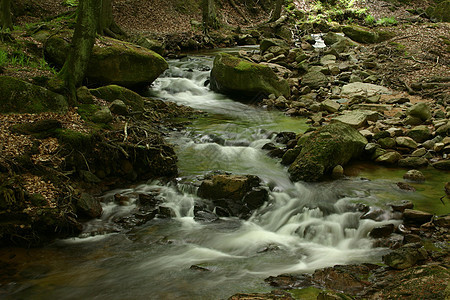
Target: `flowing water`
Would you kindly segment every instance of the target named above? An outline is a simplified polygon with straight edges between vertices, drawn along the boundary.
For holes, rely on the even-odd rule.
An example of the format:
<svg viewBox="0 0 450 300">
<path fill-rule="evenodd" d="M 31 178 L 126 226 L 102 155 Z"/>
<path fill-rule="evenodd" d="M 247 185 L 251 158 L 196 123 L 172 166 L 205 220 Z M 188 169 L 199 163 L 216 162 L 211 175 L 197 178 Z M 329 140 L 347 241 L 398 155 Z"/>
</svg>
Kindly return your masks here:
<svg viewBox="0 0 450 300">
<path fill-rule="evenodd" d="M 397 189 L 393 181 L 377 179 L 372 181 L 355 177 L 345 180 L 317 184 L 291 183 L 285 168 L 275 159 L 269 158 L 261 146 L 268 142 L 274 142 L 273 132 L 286 131 L 303 132 L 307 127 L 303 120 L 287 117 L 278 112 L 271 112 L 232 100 L 210 91 L 207 84 L 212 58 L 207 56 L 193 56 L 170 62 L 170 69 L 151 87 L 153 96 L 172 101 L 205 111 L 208 115 L 194 120 L 184 131 L 171 133 L 169 140 L 176 145 L 179 161 L 180 176 L 176 183 L 168 184 L 152 181 L 132 188 L 112 191 L 104 195 L 102 218 L 86 223 L 83 236 L 60 241 L 41 249 L 4 249 L 0 251 L 0 259 L 15 265 L 15 273 L 4 269 L 0 277 L 0 297 L 12 299 L 225 299 L 237 292 L 260 292 L 271 290 L 262 280 L 268 276 L 289 273 L 311 272 L 318 268 L 342 264 L 365 262 L 379 262 L 386 249 L 373 247 L 368 235 L 372 228 L 390 223 L 399 224 L 387 213 L 376 221 L 360 218 L 362 214 L 356 209 L 357 203 L 382 206 L 386 201 L 406 199 L 411 195 Z M 194 220 L 194 205 L 203 201 L 197 197 L 195 184 L 200 177 L 213 170 L 227 171 L 236 174 L 257 174 L 270 191 L 270 200 L 248 220 L 225 218 L 212 222 L 201 222 Z M 155 219 L 127 231 L 123 230 L 112 220 L 128 216 L 137 210 L 136 201 L 138 194 L 155 194 L 176 216 L 170 219 Z M 115 193 L 129 196 L 131 202 L 120 206 L 112 200 Z M 372 171 L 357 165 L 358 172 L 369 178 Z M 204 267 L 210 271 L 190 270 L 192 265 Z M 417 199 L 427 199 L 426 195 L 418 193 Z"/>
</svg>

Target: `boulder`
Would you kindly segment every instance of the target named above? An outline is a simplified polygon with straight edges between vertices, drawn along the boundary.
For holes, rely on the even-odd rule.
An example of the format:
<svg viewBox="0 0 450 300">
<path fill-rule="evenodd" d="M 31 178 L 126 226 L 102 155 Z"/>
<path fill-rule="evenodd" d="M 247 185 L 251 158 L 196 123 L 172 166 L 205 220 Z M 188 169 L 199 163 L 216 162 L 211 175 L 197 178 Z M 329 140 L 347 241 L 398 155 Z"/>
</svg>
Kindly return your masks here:
<svg viewBox="0 0 450 300">
<path fill-rule="evenodd" d="M 232 175 L 218 174 L 220 175 L 215 175 L 203 181 L 198 190 L 198 196 L 204 198 L 213 200 L 216 199 L 228 199 L 236 201 L 241 201 L 248 192 L 252 191 L 253 188 L 259 187 L 260 183 L 260 179 L 256 176 L 252 175 Z"/>
<path fill-rule="evenodd" d="M 346 113 L 340 116 L 336 117 L 332 119 L 332 122 L 340 122 L 351 126 L 355 128 L 360 128 L 366 125 L 367 125 L 367 121 L 376 121 L 378 118 L 378 114 L 377 112 L 361 110 L 355 110 Z"/>
<path fill-rule="evenodd" d="M 333 113 L 338 111 L 341 106 L 339 103 L 329 99 L 322 102 L 321 103 L 321 109 L 326 111 L 330 113 Z"/>
<path fill-rule="evenodd" d="M 440 170 L 445 170 L 449 171 L 450 169 L 450 159 L 445 159 L 436 162 L 432 164 L 433 167 Z"/>
<path fill-rule="evenodd" d="M 286 97 L 290 96 L 290 89 L 287 80 L 278 78 L 274 71 L 269 66 L 253 63 L 226 53 L 221 53 L 216 56 L 211 73 L 211 89 L 215 91 L 233 96 L 243 97 L 258 98 L 274 93 L 277 97 L 282 95 Z"/>
<path fill-rule="evenodd" d="M 269 38 L 261 41 L 260 46 L 260 52 L 263 54 L 271 47 L 275 46 L 280 48 L 285 50 L 283 51 L 285 52 L 289 52 L 289 45 L 283 40 L 281 39 Z"/>
<path fill-rule="evenodd" d="M 408 137 L 397 137 L 395 140 L 398 147 L 404 147 L 412 149 L 416 149 L 418 146 L 418 145 L 412 138 Z"/>
<path fill-rule="evenodd" d="M 393 211 L 402 213 L 407 209 L 413 209 L 414 205 L 411 201 L 407 200 L 401 200 L 401 201 L 389 204 L 391 207 Z"/>
<path fill-rule="evenodd" d="M 326 46 L 330 46 L 342 40 L 346 40 L 346 38 L 342 35 L 332 32 L 328 32 L 322 37 L 324 41 Z"/>
<path fill-rule="evenodd" d="M 394 151 L 389 151 L 377 157 L 375 161 L 379 163 L 386 164 L 394 164 L 398 162 L 402 157 L 398 152 Z"/>
<path fill-rule="evenodd" d="M 430 129 L 427 126 L 423 125 L 419 125 L 409 130 L 406 134 L 407 136 L 411 138 L 415 141 L 421 143 L 426 141 L 432 138 L 432 133 Z"/>
<path fill-rule="evenodd" d="M 357 130 L 348 125 L 341 123 L 334 123 L 323 127 L 306 137 L 301 151 L 298 157 L 289 168 L 289 172 L 292 180 L 297 181 L 301 180 L 306 181 L 316 181 L 320 180 L 329 173 L 338 165 L 344 165 L 353 158 L 358 157 L 363 151 L 367 141 Z"/>
<path fill-rule="evenodd" d="M 420 102 L 408 108 L 406 112 L 407 115 L 410 116 L 421 119 L 423 121 L 429 120 L 431 117 L 432 116 L 431 111 L 429 107 L 426 103 L 422 102 Z"/>
<path fill-rule="evenodd" d="M 328 83 L 328 77 L 321 72 L 313 71 L 305 74 L 302 78 L 302 85 L 308 86 L 313 89 L 317 89 L 321 87 L 325 87 Z"/>
<path fill-rule="evenodd" d="M 103 37 L 101 42 L 94 45 L 86 74 L 90 84 L 96 84 L 100 85 L 115 84 L 131 88 L 141 88 L 149 85 L 168 68 L 167 62 L 158 54 L 154 51 L 125 42 L 116 40 L 111 38 Z M 50 37 L 45 44 L 45 48 L 46 58 L 59 67 L 63 65 L 69 51 L 70 45 L 69 41 L 72 33 L 68 31 Z"/>
<path fill-rule="evenodd" d="M 408 157 L 401 159 L 398 161 L 398 165 L 399 167 L 408 168 L 420 168 L 427 167 L 428 165 L 428 161 L 426 158 L 420 157 Z"/>
<path fill-rule="evenodd" d="M 341 28 L 345 35 L 354 41 L 367 44 L 378 43 L 392 38 L 395 34 L 389 32 L 381 31 L 373 31 L 367 28 L 361 26 L 353 25 L 348 25 Z"/>
<path fill-rule="evenodd" d="M 101 216 L 102 212 L 102 207 L 99 201 L 91 195 L 86 193 L 82 193 L 76 202 L 76 210 L 78 214 L 82 217 L 87 218 L 96 218 Z"/>
<path fill-rule="evenodd" d="M 113 119 L 110 109 L 108 107 L 104 106 L 105 107 L 101 107 L 101 109 L 97 111 L 92 115 L 91 120 L 95 123 L 102 123 L 106 124 L 112 121 Z"/>
<path fill-rule="evenodd" d="M 369 236 L 373 238 L 384 238 L 388 236 L 394 232 L 395 226 L 392 224 L 388 224 L 378 227 L 376 227 L 370 231 Z"/>
<path fill-rule="evenodd" d="M 403 176 L 404 179 L 407 180 L 415 182 L 423 182 L 425 181 L 425 177 L 421 171 L 413 169 L 405 173 Z"/>
<path fill-rule="evenodd" d="M 430 222 L 433 217 L 433 215 L 429 213 L 417 210 L 409 209 L 405 209 L 403 213 L 403 219 L 405 224 L 409 225 L 420 226 L 425 223 Z"/>
<path fill-rule="evenodd" d="M 404 269 L 409 268 L 415 265 L 419 261 L 427 259 L 428 255 L 426 250 L 422 247 L 420 248 L 408 247 L 404 247 L 407 245 L 395 250 L 388 254 L 383 257 L 383 262 L 387 265 L 395 269 Z"/>
<path fill-rule="evenodd" d="M 350 50 L 350 48 L 357 46 L 355 44 L 347 38 L 345 38 L 331 45 L 330 50 L 333 51 L 338 54 L 345 53 Z"/>
<path fill-rule="evenodd" d="M 154 40 L 144 37 L 142 37 L 136 40 L 136 44 L 142 47 L 146 48 L 155 52 L 162 56 L 164 54 L 165 48 L 164 44 L 156 40 Z"/>
<path fill-rule="evenodd" d="M 144 102 L 143 97 L 136 93 L 124 87 L 116 85 L 109 85 L 105 86 L 95 89 L 91 89 L 90 92 L 93 95 L 106 101 L 111 103 L 116 100 L 121 100 L 127 105 L 131 107 L 136 110 L 143 110 Z"/>
<path fill-rule="evenodd" d="M 125 103 L 121 100 L 117 99 L 112 102 L 109 108 L 112 113 L 120 115 L 127 115 L 128 113 L 127 107 Z"/>
<path fill-rule="evenodd" d="M 426 12 L 427 14 L 432 20 L 444 22 L 450 22 L 450 0 L 444 0 L 446 1 L 442 1 L 435 6 L 431 6 L 427 8 Z"/>
<path fill-rule="evenodd" d="M 62 95 L 58 94 L 39 86 L 31 84 L 15 78 L 7 76 L 0 76 L 0 112 L 5 113 L 9 113 L 13 112 L 18 113 L 36 113 L 52 111 L 57 112 L 63 112 L 67 110 L 68 106 L 67 100 Z"/>
</svg>

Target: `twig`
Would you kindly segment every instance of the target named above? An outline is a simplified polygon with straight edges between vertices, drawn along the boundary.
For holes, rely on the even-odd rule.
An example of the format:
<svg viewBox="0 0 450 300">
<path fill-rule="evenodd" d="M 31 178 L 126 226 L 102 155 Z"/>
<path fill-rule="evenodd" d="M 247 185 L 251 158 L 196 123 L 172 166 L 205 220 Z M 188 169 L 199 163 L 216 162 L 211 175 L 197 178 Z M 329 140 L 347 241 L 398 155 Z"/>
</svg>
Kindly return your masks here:
<svg viewBox="0 0 450 300">
<path fill-rule="evenodd" d="M 436 62 L 435 67 L 439 64 L 440 55 L 439 57 L 438 55 Z"/>
<path fill-rule="evenodd" d="M 78 152 L 80 153 L 84 160 L 88 170 L 90 173 L 90 168 L 88 163 L 83 153 L 79 151 Z"/>
<path fill-rule="evenodd" d="M 443 195 L 440 199 L 440 201 L 441 201 L 443 205 L 445 205 L 444 201 L 442 200 L 446 197 L 444 196 Z"/>
<path fill-rule="evenodd" d="M 420 34 L 412 34 L 414 35 L 409 35 L 401 37 L 394 38 L 390 40 L 389 41 L 389 42 L 405 39 L 411 37 L 413 37 L 418 35 Z"/>
<path fill-rule="evenodd" d="M 125 124 L 124 129 L 124 137 L 123 141 L 124 143 L 127 139 L 128 135 L 127 129 L 128 125 L 128 120 Z"/>
<path fill-rule="evenodd" d="M 419 63 L 427 64 L 427 62 L 422 61 L 418 60 L 415 58 L 413 57 L 415 56 L 411 56 L 411 58 L 415 61 Z"/>
</svg>

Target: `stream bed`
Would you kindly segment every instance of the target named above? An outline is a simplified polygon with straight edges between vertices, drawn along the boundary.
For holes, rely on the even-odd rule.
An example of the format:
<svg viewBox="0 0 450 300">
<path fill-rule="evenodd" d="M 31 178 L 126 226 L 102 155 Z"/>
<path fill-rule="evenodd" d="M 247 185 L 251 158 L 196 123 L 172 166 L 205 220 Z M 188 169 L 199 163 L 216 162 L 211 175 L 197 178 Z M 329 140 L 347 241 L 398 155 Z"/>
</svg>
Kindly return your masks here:
<svg viewBox="0 0 450 300">
<path fill-rule="evenodd" d="M 368 234 L 371 229 L 390 223 L 400 224 L 388 213 L 377 221 L 362 218 L 357 203 L 383 207 L 389 202 L 406 199 L 413 201 L 418 209 L 440 214 L 450 212 L 439 200 L 445 177 L 433 170 L 424 170 L 428 182 L 416 185 L 417 193 L 401 191 L 396 185 L 406 170 L 381 168 L 365 164 L 355 164 L 349 168 L 353 176 L 342 180 L 313 184 L 291 183 L 286 168 L 276 159 L 270 158 L 262 147 L 269 142 L 275 142 L 273 133 L 283 131 L 303 132 L 308 128 L 304 119 L 287 117 L 282 112 L 268 111 L 235 101 L 210 91 L 207 82 L 213 58 L 205 55 L 196 55 L 169 62 L 170 69 L 155 82 L 150 91 L 152 96 L 190 106 L 209 113 L 194 120 L 184 131 L 173 131 L 167 139 L 176 146 L 180 174 L 175 183 L 165 184 L 158 181 L 151 181 L 125 189 L 110 191 L 103 196 L 103 217 L 85 224 L 84 232 L 80 237 L 57 241 L 47 247 L 35 249 L 6 248 L 0 250 L 0 262 L 7 261 L 17 266 L 15 280 L 7 281 L 11 271 L 4 267 L 0 273 L 0 298 L 13 299 L 225 299 L 238 292 L 259 292 L 270 291 L 270 287 L 264 283 L 264 278 L 285 273 L 312 272 L 316 269 L 335 265 L 368 262 L 379 263 L 387 248 L 374 248 Z M 234 173 L 258 175 L 269 190 L 270 200 L 247 220 L 230 217 L 211 222 L 194 220 L 194 205 L 204 201 L 196 196 L 196 184 L 205 174 L 217 170 Z M 136 211 L 137 194 L 153 194 L 172 211 L 174 218 L 157 218 L 130 230 L 120 230 L 114 220 L 127 216 Z M 129 197 L 130 201 L 123 206 L 112 201 L 116 193 Z"/>
</svg>

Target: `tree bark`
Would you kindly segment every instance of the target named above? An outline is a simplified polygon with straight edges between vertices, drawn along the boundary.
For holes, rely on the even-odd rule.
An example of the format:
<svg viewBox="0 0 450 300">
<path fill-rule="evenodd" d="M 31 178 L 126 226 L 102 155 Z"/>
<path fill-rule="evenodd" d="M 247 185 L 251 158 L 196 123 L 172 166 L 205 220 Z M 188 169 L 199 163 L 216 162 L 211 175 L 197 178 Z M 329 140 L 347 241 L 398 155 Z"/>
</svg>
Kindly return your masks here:
<svg viewBox="0 0 450 300">
<path fill-rule="evenodd" d="M 75 28 L 70 51 L 63 67 L 57 76 L 64 81 L 64 84 L 69 94 L 70 99 L 69 100 L 72 104 L 76 102 L 76 89 L 83 81 L 93 47 L 95 41 L 99 9 L 100 4 L 98 0 L 80 0 L 77 12 L 77 20 Z"/>
<path fill-rule="evenodd" d="M 116 38 L 120 35 L 126 36 L 125 32 L 118 26 L 114 20 L 113 13 L 113 0 L 99 0 L 99 10 L 100 10 L 98 14 L 99 16 L 97 24 L 97 33 L 101 35 L 107 35 Z"/>
<path fill-rule="evenodd" d="M 1 0 L 0 7 L 1 12 L 0 17 L 0 29 L 4 30 L 6 29 L 13 30 L 13 26 L 11 14 L 11 0 Z"/>
<path fill-rule="evenodd" d="M 273 14 L 269 22 L 274 22 L 280 18 L 281 16 L 283 0 L 276 0 L 275 7 Z"/>
<path fill-rule="evenodd" d="M 219 23 L 217 19 L 215 5 L 214 0 L 202 0 L 202 18 L 204 31 L 207 33 L 210 29 L 218 29 L 219 27 Z"/>
</svg>

